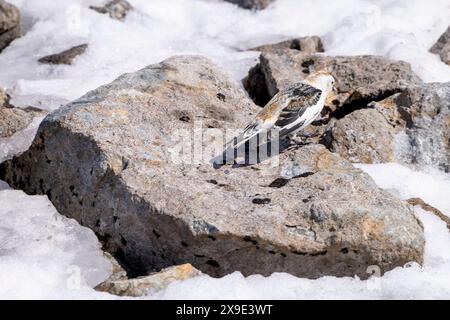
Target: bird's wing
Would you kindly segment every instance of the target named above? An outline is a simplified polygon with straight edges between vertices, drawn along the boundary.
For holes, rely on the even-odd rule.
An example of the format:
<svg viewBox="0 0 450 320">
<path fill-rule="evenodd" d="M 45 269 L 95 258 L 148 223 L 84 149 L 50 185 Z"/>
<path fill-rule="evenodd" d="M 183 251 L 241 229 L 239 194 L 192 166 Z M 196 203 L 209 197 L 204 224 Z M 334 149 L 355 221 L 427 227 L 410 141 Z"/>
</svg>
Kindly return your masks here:
<svg viewBox="0 0 450 320">
<path fill-rule="evenodd" d="M 255 120 L 247 126 L 238 136 L 234 138 L 229 142 L 227 143 L 226 147 L 230 147 L 231 146 L 235 148 L 237 148 L 241 145 L 255 136 L 259 133 L 263 131 L 261 124 L 258 120 Z"/>
<path fill-rule="evenodd" d="M 292 102 L 281 110 L 278 118 L 274 125 L 280 129 L 280 136 L 284 136 L 296 130 L 302 126 L 308 119 L 301 119 L 307 110 L 317 104 L 322 94 L 321 90 L 305 83 L 304 85 L 295 89 L 293 93 L 298 98 Z"/>
<path fill-rule="evenodd" d="M 244 143 L 260 133 L 269 130 L 269 128 L 274 126 L 280 130 L 279 136 L 282 137 L 296 130 L 304 124 L 307 119 L 300 119 L 307 110 L 317 104 L 323 91 L 305 83 L 300 83 L 293 88 L 289 88 L 278 93 L 274 97 L 258 115 L 256 119 L 252 122 L 235 138 L 226 144 L 226 148 L 231 147 L 237 148 Z M 271 120 L 278 112 L 278 107 L 281 100 L 289 98 L 296 100 L 280 110 L 276 120 Z"/>
</svg>

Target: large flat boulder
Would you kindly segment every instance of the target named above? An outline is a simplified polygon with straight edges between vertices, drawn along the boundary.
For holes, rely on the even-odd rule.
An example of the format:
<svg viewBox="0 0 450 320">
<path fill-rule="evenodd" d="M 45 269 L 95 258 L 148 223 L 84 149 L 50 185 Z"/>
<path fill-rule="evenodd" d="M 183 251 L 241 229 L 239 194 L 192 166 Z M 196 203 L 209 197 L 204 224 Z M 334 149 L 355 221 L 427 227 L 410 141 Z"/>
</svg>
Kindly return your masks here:
<svg viewBox="0 0 450 320">
<path fill-rule="evenodd" d="M 76 57 L 83 54 L 86 50 L 88 48 L 88 44 L 81 44 L 68 49 L 58 53 L 45 56 L 39 59 L 38 62 L 45 64 L 55 64 L 57 65 L 62 64 L 71 65 Z"/>
<path fill-rule="evenodd" d="M 217 134 L 226 129 L 243 127 L 258 109 L 235 84 L 210 61 L 198 56 L 178 56 L 120 77 L 116 80 L 89 93 L 50 115 L 44 120 L 30 149 L 0 166 L 0 179 L 31 194 L 46 194 L 60 212 L 95 230 L 107 249 L 135 274 L 143 274 L 173 265 L 191 263 L 195 268 L 216 277 L 238 270 L 247 275 L 256 273 L 266 275 L 279 271 L 312 278 L 328 275 L 368 277 L 367 266 L 377 265 L 385 271 L 412 261 L 422 262 L 424 242 L 423 229 L 410 206 L 377 187 L 370 177 L 321 145 L 312 145 L 286 150 L 277 158 L 254 165 L 212 167 L 209 153 L 201 157 L 202 148 L 218 145 L 220 150 L 224 140 Z M 204 130 L 198 130 L 200 121 Z"/>
</svg>

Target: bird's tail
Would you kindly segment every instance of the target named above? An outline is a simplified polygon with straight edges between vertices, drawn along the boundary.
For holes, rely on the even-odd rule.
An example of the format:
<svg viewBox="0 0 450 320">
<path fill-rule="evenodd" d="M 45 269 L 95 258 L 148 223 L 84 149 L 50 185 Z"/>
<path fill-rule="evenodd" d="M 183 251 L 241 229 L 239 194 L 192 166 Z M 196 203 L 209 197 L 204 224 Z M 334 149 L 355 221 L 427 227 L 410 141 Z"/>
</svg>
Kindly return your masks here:
<svg viewBox="0 0 450 320">
<path fill-rule="evenodd" d="M 259 124 L 255 122 L 249 125 L 244 129 L 242 133 L 241 133 L 225 144 L 225 150 L 230 149 L 228 148 L 233 148 L 237 149 L 238 148 L 242 145 L 261 132 L 261 130 Z"/>
</svg>

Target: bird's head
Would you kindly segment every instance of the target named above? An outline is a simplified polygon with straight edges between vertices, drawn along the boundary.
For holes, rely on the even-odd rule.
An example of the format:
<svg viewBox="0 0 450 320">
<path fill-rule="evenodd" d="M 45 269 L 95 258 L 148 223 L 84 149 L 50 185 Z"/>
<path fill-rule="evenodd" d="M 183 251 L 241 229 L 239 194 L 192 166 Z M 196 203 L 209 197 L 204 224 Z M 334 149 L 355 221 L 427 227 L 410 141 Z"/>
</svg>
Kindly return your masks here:
<svg viewBox="0 0 450 320">
<path fill-rule="evenodd" d="M 313 86 L 322 90 L 326 93 L 331 93 L 334 89 L 335 80 L 334 78 L 329 72 L 325 71 L 319 71 L 314 73 L 307 77 L 304 81 Z"/>
</svg>

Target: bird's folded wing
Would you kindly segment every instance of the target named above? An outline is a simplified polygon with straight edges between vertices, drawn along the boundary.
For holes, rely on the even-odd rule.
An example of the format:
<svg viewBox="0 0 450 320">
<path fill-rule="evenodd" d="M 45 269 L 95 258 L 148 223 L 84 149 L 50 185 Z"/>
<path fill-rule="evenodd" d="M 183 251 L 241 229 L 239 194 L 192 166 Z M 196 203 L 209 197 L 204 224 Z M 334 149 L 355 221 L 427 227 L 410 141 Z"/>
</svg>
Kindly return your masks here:
<svg viewBox="0 0 450 320">
<path fill-rule="evenodd" d="M 280 136 L 286 135 L 295 130 L 299 128 L 307 119 L 301 119 L 302 117 L 309 108 L 314 107 L 318 103 L 321 96 L 322 92 L 321 90 L 307 84 L 301 87 L 296 89 L 294 93 L 298 97 L 291 102 L 291 103 L 281 110 L 280 115 L 274 125 L 280 129 Z"/>
</svg>

